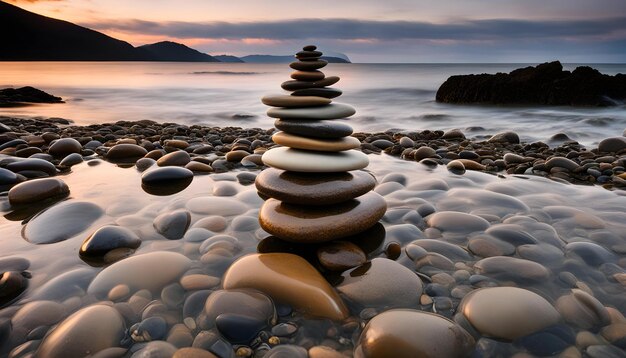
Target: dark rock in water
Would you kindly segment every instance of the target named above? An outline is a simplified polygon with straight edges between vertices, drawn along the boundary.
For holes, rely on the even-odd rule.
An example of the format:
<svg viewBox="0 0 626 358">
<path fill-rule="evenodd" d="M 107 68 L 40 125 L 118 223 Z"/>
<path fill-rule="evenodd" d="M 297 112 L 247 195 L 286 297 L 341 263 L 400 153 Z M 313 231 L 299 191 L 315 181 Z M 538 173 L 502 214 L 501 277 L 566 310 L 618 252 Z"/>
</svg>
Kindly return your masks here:
<svg viewBox="0 0 626 358">
<path fill-rule="evenodd" d="M 45 160 L 41 159 L 33 158 L 28 159 L 20 160 L 12 162 L 7 164 L 5 168 L 15 173 L 18 173 L 28 171 L 36 171 L 45 173 L 51 176 L 56 175 L 57 171 L 56 167 L 51 163 Z"/>
<path fill-rule="evenodd" d="M 21 293 L 25 291 L 28 285 L 28 281 L 20 272 L 12 271 L 8 271 L 0 274 L 0 307 L 11 302 L 18 297 Z"/>
<path fill-rule="evenodd" d="M 255 183 L 258 191 L 262 194 L 288 203 L 317 206 L 335 204 L 349 200 L 365 194 L 374 189 L 377 180 L 370 174 L 363 171 L 358 171 L 334 173 L 316 173 L 312 175 L 308 173 L 297 173 L 270 168 L 263 171 L 258 175 Z"/>
<path fill-rule="evenodd" d="M 362 265 L 366 262 L 366 255 L 360 247 L 353 243 L 345 241 L 334 241 L 320 247 L 317 251 L 317 255 L 320 262 L 324 267 L 332 271 L 342 271 Z"/>
<path fill-rule="evenodd" d="M 59 164 L 60 166 L 69 167 L 80 163 L 83 162 L 83 157 L 78 153 L 74 153 L 67 155 Z"/>
<path fill-rule="evenodd" d="M 610 137 L 612 138 L 607 138 L 601 141 L 598 146 L 598 150 L 601 152 L 618 152 L 622 151 L 626 149 L 626 137 Z M 625 132 L 626 134 L 626 129 Z"/>
<path fill-rule="evenodd" d="M 604 75 L 598 71 L 587 66 L 578 67 L 573 72 L 563 71 L 563 67 L 559 61 L 546 63 L 533 67 L 528 67 L 515 70 L 508 74 L 502 73 L 495 74 L 465 75 L 452 76 L 442 84 L 435 97 L 438 102 L 463 104 L 468 103 L 501 104 L 558 105 L 583 106 L 614 106 L 626 100 L 626 75 L 618 74 L 614 76 Z"/>
<path fill-rule="evenodd" d="M 8 185 L 12 185 L 20 182 L 24 180 L 24 178 L 19 176 L 11 171 L 3 168 L 0 168 L 0 186 Z"/>
<path fill-rule="evenodd" d="M 73 153 L 78 153 L 82 150 L 82 146 L 76 139 L 72 138 L 61 138 L 52 143 L 48 150 L 48 153 L 56 157 L 63 157 Z"/>
<path fill-rule="evenodd" d="M 143 342 L 156 340 L 160 340 L 164 338 L 167 331 L 167 323 L 164 318 L 158 316 L 150 317 L 135 325 L 130 329 L 131 338 L 136 342 Z"/>
<path fill-rule="evenodd" d="M 514 132 L 504 132 L 496 134 L 489 139 L 489 142 L 497 142 L 515 144 L 519 144 L 520 140 L 518 134 Z"/>
<path fill-rule="evenodd" d="M 13 187 L 9 192 L 9 202 L 13 205 L 28 204 L 37 202 L 52 198 L 57 198 L 67 196 L 70 191 L 68 186 L 62 180 L 54 178 L 46 178 L 42 179 L 36 179 L 21 183 Z"/>
<path fill-rule="evenodd" d="M 224 338 L 233 344 L 249 344 L 258 334 L 262 330 L 267 326 L 267 323 L 254 318 L 243 315 L 228 313 L 223 313 L 216 318 L 215 322 L 217 330 L 221 333 Z"/>
<path fill-rule="evenodd" d="M 86 238 L 80 248 L 79 254 L 83 257 L 88 258 L 103 258 L 109 251 L 120 248 L 128 248 L 135 249 L 140 246 L 141 241 L 137 235 L 127 228 L 116 226 L 103 226 Z"/>
<path fill-rule="evenodd" d="M 24 87 L 18 88 L 10 88 L 0 89 L 0 107 L 13 107 L 21 105 L 25 103 L 64 103 L 62 98 L 54 96 L 35 88 L 28 86 Z"/>
<path fill-rule="evenodd" d="M 170 195 L 183 190 L 193 181 L 193 172 L 185 168 L 172 166 L 170 167 L 161 167 L 150 170 L 146 172 L 142 175 L 142 188 L 148 193 L 154 195 Z"/>
<path fill-rule="evenodd" d="M 183 237 L 191 221 L 191 215 L 188 211 L 182 210 L 175 210 L 177 211 L 164 213 L 155 218 L 153 225 L 158 232 L 169 240 L 177 240 Z"/>
</svg>

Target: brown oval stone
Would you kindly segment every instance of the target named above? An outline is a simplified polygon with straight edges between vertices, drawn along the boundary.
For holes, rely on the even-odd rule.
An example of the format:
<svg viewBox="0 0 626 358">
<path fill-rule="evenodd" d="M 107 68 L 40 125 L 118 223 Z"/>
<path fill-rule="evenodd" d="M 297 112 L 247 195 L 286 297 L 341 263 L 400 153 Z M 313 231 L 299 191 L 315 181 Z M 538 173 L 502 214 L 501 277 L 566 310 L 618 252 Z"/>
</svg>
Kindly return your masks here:
<svg viewBox="0 0 626 358">
<path fill-rule="evenodd" d="M 276 107 L 292 107 L 296 108 L 307 107 L 320 106 L 332 103 L 332 100 L 327 98 L 315 96 L 302 96 L 280 95 L 267 95 L 262 98 L 262 102 L 266 105 Z"/>
<path fill-rule="evenodd" d="M 140 146 L 133 144 L 118 144 L 109 149 L 107 153 L 107 159 L 111 159 L 115 160 L 117 159 L 136 158 L 140 158 L 144 156 L 148 153 L 146 149 Z"/>
<path fill-rule="evenodd" d="M 190 155 L 186 151 L 180 150 L 179 151 L 175 151 L 167 154 L 163 156 L 157 160 L 157 166 L 184 166 L 191 161 Z"/>
<path fill-rule="evenodd" d="M 283 132 L 278 132 L 272 136 L 272 140 L 277 144 L 293 148 L 318 151 L 326 151 L 333 152 L 342 151 L 359 148 L 361 143 L 357 138 L 349 136 L 337 139 L 324 139 L 303 137 Z"/>
<path fill-rule="evenodd" d="M 315 70 L 325 67 L 328 63 L 327 61 L 323 60 L 319 59 L 321 60 L 311 61 L 305 61 L 307 62 L 300 61 L 292 62 L 289 66 L 293 69 L 302 71 L 306 71 Z"/>
<path fill-rule="evenodd" d="M 284 203 L 274 199 L 268 199 L 263 205 L 259 214 L 259 221 L 263 229 L 269 233 L 287 241 L 310 243 L 324 242 L 356 234 L 374 225 L 385 214 L 387 206 L 383 197 L 373 191 L 362 196 L 342 203 L 329 206 L 302 206 Z"/>
<path fill-rule="evenodd" d="M 326 268 L 332 271 L 342 271 L 359 266 L 366 262 L 367 259 L 365 254 L 361 248 L 351 242 L 343 241 L 335 241 L 324 245 L 317 250 L 317 256 L 321 264 Z"/>
<path fill-rule="evenodd" d="M 470 356 L 476 342 L 470 334 L 454 322 L 442 316 L 420 311 L 405 309 L 397 309 L 384 312 L 374 317 L 366 326 L 361 334 L 354 356 L 358 358 L 371 357 L 461 357 Z"/>
<path fill-rule="evenodd" d="M 209 173 L 214 171 L 212 167 L 208 164 L 203 163 L 196 161 L 192 161 L 185 165 L 185 168 L 190 170 L 195 173 Z"/>
<path fill-rule="evenodd" d="M 369 173 L 362 171 L 357 171 L 334 173 L 317 173 L 313 175 L 305 173 L 293 172 L 270 168 L 261 172 L 257 177 L 255 183 L 257 190 L 264 195 L 288 203 L 314 205 L 328 205 L 343 202 L 360 196 L 372 190 L 376 184 L 376 179 Z"/>
<path fill-rule="evenodd" d="M 291 78 L 302 81 L 318 81 L 324 79 L 325 76 L 323 72 L 315 70 L 309 71 L 304 71 L 296 70 L 298 71 L 294 71 L 291 75 Z"/>
<path fill-rule="evenodd" d="M 253 254 L 245 256 L 233 263 L 225 274 L 223 280 L 223 289 L 251 288 L 264 292 L 277 301 L 291 305 L 296 309 L 310 316 L 341 320 L 348 316 L 348 311 L 340 297 L 316 269 L 300 256 L 284 253 L 270 253 L 266 254 Z"/>
<path fill-rule="evenodd" d="M 239 162 L 245 157 L 249 155 L 250 153 L 244 150 L 235 150 L 229 152 L 225 154 L 225 159 L 230 162 Z"/>
<path fill-rule="evenodd" d="M 46 178 L 42 179 L 35 179 L 21 183 L 11 188 L 8 194 L 9 201 L 11 205 L 26 204 L 41 201 L 50 198 L 64 196 L 69 194 L 69 188 L 66 183 L 59 179 L 53 178 Z"/>
</svg>

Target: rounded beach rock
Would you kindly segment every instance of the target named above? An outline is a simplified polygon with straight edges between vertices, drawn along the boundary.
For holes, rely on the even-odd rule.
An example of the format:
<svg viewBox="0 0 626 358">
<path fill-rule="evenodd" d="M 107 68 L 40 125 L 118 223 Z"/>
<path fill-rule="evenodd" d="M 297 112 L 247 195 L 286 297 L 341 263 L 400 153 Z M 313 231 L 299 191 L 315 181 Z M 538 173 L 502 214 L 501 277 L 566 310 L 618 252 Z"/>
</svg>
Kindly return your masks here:
<svg viewBox="0 0 626 358">
<path fill-rule="evenodd" d="M 264 195 L 287 203 L 313 205 L 326 205 L 340 203 L 363 195 L 374 189 L 377 180 L 369 173 L 362 171 L 357 171 L 333 173 L 320 173 L 313 176 L 309 174 L 285 171 L 268 167 L 257 176 L 255 183 L 257 190 Z"/>
<path fill-rule="evenodd" d="M 286 147 L 280 147 L 271 149 L 263 154 L 262 159 L 264 164 L 275 168 L 298 172 L 312 172 L 316 173 L 323 172 L 341 172 L 362 169 L 369 165 L 369 160 L 366 154 L 355 150 L 349 150 L 341 152 L 327 153 L 321 153 L 288 148 Z"/>
<path fill-rule="evenodd" d="M 432 358 L 439 357 L 470 357 L 474 349 L 475 341 L 470 334 L 454 322 L 444 317 L 434 314 L 415 310 L 397 309 L 381 313 L 368 322 L 360 336 L 359 340 L 354 352 L 355 358 L 393 357 L 404 358 L 425 357 Z"/>
<path fill-rule="evenodd" d="M 118 144 L 110 148 L 106 155 L 107 159 L 113 160 L 117 160 L 134 158 L 138 158 L 142 157 L 148 153 L 146 149 L 138 145 L 125 143 L 126 144 Z"/>
<path fill-rule="evenodd" d="M 278 302 L 288 304 L 307 315 L 320 318 L 328 318 L 334 320 L 342 320 L 348 316 L 348 311 L 340 297 L 316 269 L 300 256 L 284 253 L 269 253 L 265 254 L 252 254 L 242 257 L 230 266 L 223 278 L 223 289 L 252 288 L 265 293 Z"/>
<path fill-rule="evenodd" d="M 125 325 L 122 317 L 115 308 L 104 305 L 93 305 L 80 310 L 66 319 L 45 337 L 40 347 L 36 352 L 35 357 L 50 358 L 81 357 L 93 354 L 110 347 L 119 347 L 124 336 Z"/>
<path fill-rule="evenodd" d="M 36 179 L 20 183 L 9 190 L 8 197 L 11 205 L 28 204 L 38 202 L 46 199 L 67 196 L 69 193 L 69 188 L 66 183 L 59 179 L 53 178 L 44 178 L 42 179 Z"/>
<path fill-rule="evenodd" d="M 268 199 L 263 205 L 259 213 L 259 221 L 263 229 L 269 233 L 285 240 L 303 243 L 312 243 L 328 241 L 356 234 L 371 227 L 381 219 L 386 211 L 387 206 L 383 197 L 373 191 L 362 196 L 342 203 L 329 206 L 304 206 L 282 203 L 275 199 Z"/>
<path fill-rule="evenodd" d="M 351 301 L 364 308 L 374 308 L 378 309 L 393 308 L 411 308 L 418 307 L 423 289 L 421 280 L 415 272 L 396 262 L 385 258 L 374 258 L 373 260 L 358 267 L 347 271 L 342 274 L 340 283 L 336 286 L 337 290 Z"/>
<path fill-rule="evenodd" d="M 87 291 L 91 294 L 101 295 L 105 295 L 113 288 L 118 285 L 123 284 L 128 286 L 133 291 L 141 289 L 156 290 L 161 289 L 166 285 L 177 280 L 191 265 L 191 261 L 186 257 L 180 254 L 171 252 L 160 252 L 158 251 L 130 257 L 121 261 L 117 262 L 101 271 L 94 279 L 89 286 Z"/>
<path fill-rule="evenodd" d="M 342 95 L 342 91 L 336 88 L 309 88 L 305 89 L 296 90 L 291 93 L 292 96 L 317 96 L 331 99 L 338 97 Z"/>
<path fill-rule="evenodd" d="M 336 103 L 331 104 L 319 107 L 307 108 L 271 108 L 266 112 L 269 117 L 285 119 L 338 119 L 353 116 L 357 111 L 352 107 L 346 104 Z"/>
<path fill-rule="evenodd" d="M 558 323 L 561 317 L 554 307 L 542 297 L 531 291 L 514 287 L 495 287 L 475 290 L 466 295 L 460 303 L 458 311 L 482 335 L 510 341 L 536 332 Z"/>
<path fill-rule="evenodd" d="M 291 148 L 316 151 L 333 152 L 344 151 L 352 149 L 359 148 L 361 143 L 356 137 L 345 137 L 337 139 L 325 139 L 309 138 L 295 135 L 284 132 L 278 132 L 272 136 L 272 140 L 277 144 Z"/>
<path fill-rule="evenodd" d="M 49 148 L 48 153 L 56 157 L 64 157 L 70 154 L 75 153 L 80 153 L 82 149 L 82 145 L 74 138 L 62 138 L 55 141 Z"/>
<path fill-rule="evenodd" d="M 123 227 L 107 225 L 100 228 L 86 238 L 80 248 L 79 253 L 81 256 L 92 257 L 102 257 L 112 250 L 120 248 L 126 248 L 135 249 L 140 246 L 141 241 L 135 233 L 129 229 Z"/>
</svg>

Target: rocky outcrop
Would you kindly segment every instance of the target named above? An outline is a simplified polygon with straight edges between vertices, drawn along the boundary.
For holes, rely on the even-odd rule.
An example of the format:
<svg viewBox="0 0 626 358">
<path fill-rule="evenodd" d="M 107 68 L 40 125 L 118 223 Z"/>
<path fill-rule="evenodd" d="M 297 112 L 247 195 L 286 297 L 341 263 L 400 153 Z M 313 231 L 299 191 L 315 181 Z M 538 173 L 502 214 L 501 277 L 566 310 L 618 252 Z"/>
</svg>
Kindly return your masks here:
<svg viewBox="0 0 626 358">
<path fill-rule="evenodd" d="M 35 88 L 28 86 L 24 87 L 18 88 L 10 88 L 0 89 L 0 107 L 14 107 L 24 105 L 28 103 L 63 103 L 62 99 Z"/>
<path fill-rule="evenodd" d="M 445 103 L 466 104 L 521 104 L 544 105 L 595 106 L 605 106 L 622 105 L 626 99 L 626 75 L 620 74 L 613 76 L 602 74 L 597 70 L 587 66 L 581 66 L 572 71 L 564 71 L 561 63 L 557 61 L 536 66 L 517 69 L 508 74 L 504 73 L 472 75 L 462 75 L 452 76 L 441 85 L 436 95 L 436 101 Z"/>
</svg>

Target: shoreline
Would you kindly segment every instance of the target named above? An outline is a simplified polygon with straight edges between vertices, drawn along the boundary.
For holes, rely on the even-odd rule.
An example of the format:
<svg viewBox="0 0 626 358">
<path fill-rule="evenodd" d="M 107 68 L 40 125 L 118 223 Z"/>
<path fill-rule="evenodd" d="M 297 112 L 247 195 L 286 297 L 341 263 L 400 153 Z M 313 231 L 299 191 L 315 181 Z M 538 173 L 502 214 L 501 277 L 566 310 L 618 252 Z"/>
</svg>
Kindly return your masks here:
<svg viewBox="0 0 626 358">
<path fill-rule="evenodd" d="M 361 142 L 360 150 L 366 154 L 386 154 L 429 166 L 446 165 L 453 173 L 462 174 L 468 169 L 500 175 L 535 175 L 573 184 L 588 185 L 601 185 L 607 189 L 626 189 L 626 137 L 613 137 L 601 141 L 598 147 L 588 148 L 570 139 L 565 135 L 556 135 L 553 139 L 559 145 L 551 146 L 542 142 L 522 143 L 515 132 L 498 133 L 487 139 L 466 137 L 461 130 L 438 131 L 389 131 L 372 133 L 356 132 L 351 135 Z M 168 153 L 183 149 L 190 154 L 191 163 L 198 162 L 205 165 L 189 168 L 196 173 L 224 172 L 243 167 L 255 169 L 263 167 L 260 157 L 265 151 L 275 145 L 270 139 L 275 129 L 231 127 L 189 126 L 172 122 L 162 123 L 146 120 L 96 124 L 79 126 L 60 118 L 39 119 L 35 118 L 26 119 L 0 116 L 0 154 L 25 158 L 32 156 L 52 162 L 63 172 L 71 166 L 63 162 L 63 157 L 49 155 L 48 151 L 50 143 L 60 138 L 75 138 L 82 146 L 79 154 L 86 159 L 94 157 L 106 158 L 109 149 L 119 143 L 136 144 L 144 148 L 149 153 L 144 157 L 156 160 Z M 142 156 L 109 160 L 119 164 L 132 165 Z"/>
</svg>

